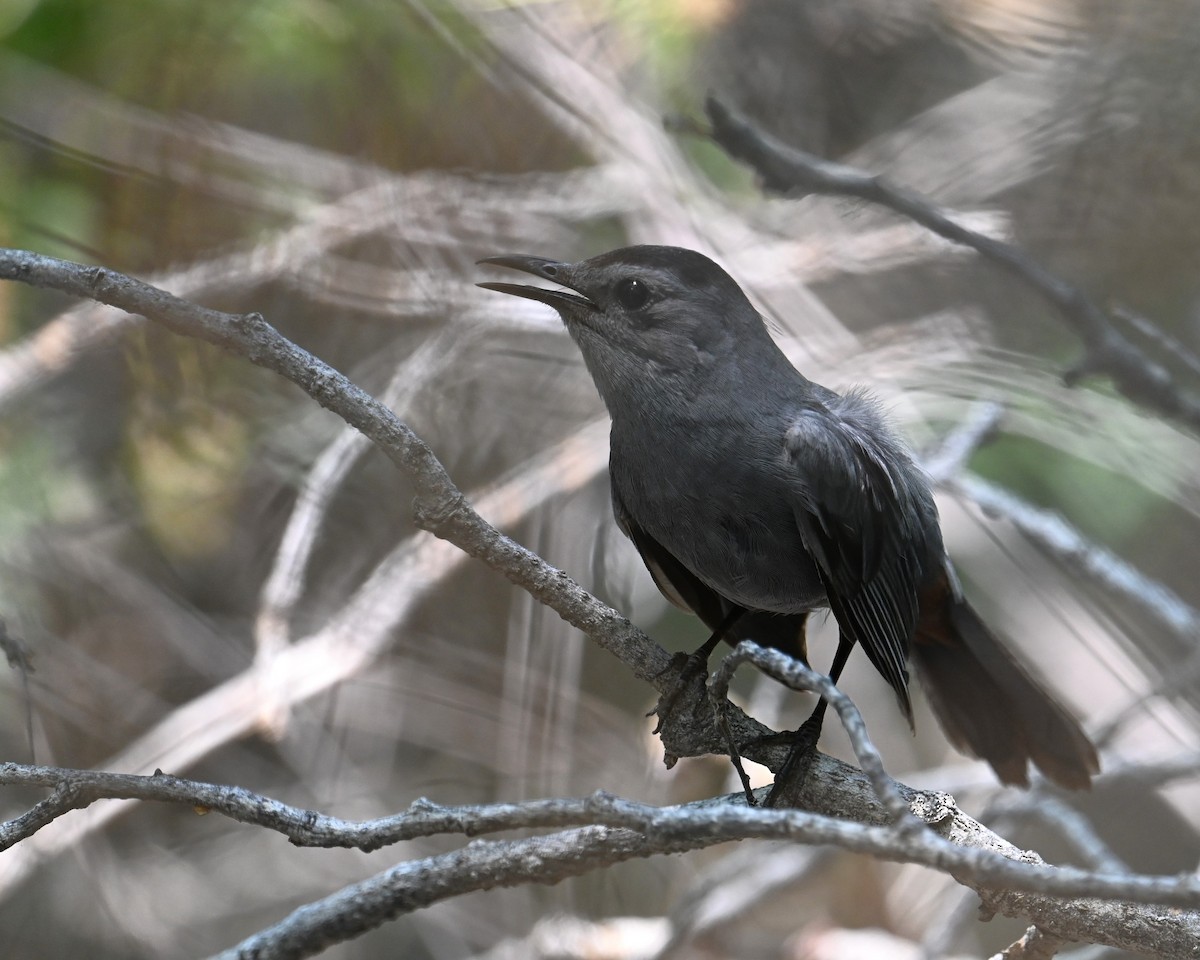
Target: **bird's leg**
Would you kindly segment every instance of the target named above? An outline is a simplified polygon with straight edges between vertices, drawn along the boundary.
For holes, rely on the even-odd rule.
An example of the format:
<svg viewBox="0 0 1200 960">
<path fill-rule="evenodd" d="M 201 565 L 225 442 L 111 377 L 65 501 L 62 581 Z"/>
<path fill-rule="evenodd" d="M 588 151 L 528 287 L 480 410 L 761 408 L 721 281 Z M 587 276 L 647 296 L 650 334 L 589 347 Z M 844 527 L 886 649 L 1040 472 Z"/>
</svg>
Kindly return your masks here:
<svg viewBox="0 0 1200 960">
<path fill-rule="evenodd" d="M 702 677 L 706 671 L 709 658 L 716 647 L 746 611 L 741 606 L 735 606 L 728 612 L 707 641 L 691 654 L 680 653 L 673 656 L 667 670 L 673 669 L 679 671 L 671 687 L 661 695 L 656 705 L 646 716 L 657 715 L 659 719 L 652 733 L 657 734 L 661 731 L 664 722 L 678 700 L 683 691 L 698 675 Z"/>
<path fill-rule="evenodd" d="M 765 802 L 766 807 L 787 806 L 803 784 L 815 755 L 825 713 L 828 705 L 825 699 L 821 697 L 808 719 L 790 736 L 792 745 L 785 763 L 778 773 L 773 786 Z M 853 647 L 853 642 L 840 635 L 839 643 L 832 662 L 829 677 L 835 684 L 838 680 Z"/>
</svg>

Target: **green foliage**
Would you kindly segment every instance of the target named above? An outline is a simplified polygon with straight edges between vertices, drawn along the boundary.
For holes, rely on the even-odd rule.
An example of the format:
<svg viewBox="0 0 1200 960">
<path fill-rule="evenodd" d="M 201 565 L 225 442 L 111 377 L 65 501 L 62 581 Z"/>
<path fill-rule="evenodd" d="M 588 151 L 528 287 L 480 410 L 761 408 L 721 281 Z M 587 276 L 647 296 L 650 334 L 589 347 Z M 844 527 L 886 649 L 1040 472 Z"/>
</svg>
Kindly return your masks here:
<svg viewBox="0 0 1200 960">
<path fill-rule="evenodd" d="M 356 152 L 406 165 L 402 142 L 413 125 L 430 124 L 464 96 L 477 91 L 481 76 L 463 65 L 462 55 L 482 56 L 474 30 L 448 4 L 341 4 L 326 0 L 268 0 L 197 3 L 186 0 L 124 0 L 99 4 L 88 0 L 45 0 L 0 45 L 100 86 L 131 101 L 166 111 L 188 111 L 335 150 L 357 145 Z M 365 89 L 377 95 L 364 99 Z"/>
<path fill-rule="evenodd" d="M 1117 474 L 1030 438 L 1007 435 L 977 452 L 970 463 L 973 470 L 1036 504 L 1058 511 L 1089 538 L 1114 548 L 1128 542 L 1169 506 L 1145 486 L 1126 476 Z"/>
</svg>

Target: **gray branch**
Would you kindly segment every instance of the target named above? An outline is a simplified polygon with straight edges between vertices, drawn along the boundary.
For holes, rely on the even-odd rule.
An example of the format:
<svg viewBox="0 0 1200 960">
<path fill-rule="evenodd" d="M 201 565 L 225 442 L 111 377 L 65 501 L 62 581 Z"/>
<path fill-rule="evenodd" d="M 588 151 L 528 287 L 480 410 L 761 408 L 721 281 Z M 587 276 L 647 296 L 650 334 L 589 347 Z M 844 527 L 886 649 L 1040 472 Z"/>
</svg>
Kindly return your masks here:
<svg viewBox="0 0 1200 960">
<path fill-rule="evenodd" d="M 316 401 L 370 438 L 417 486 L 413 513 L 418 525 L 488 564 L 525 589 L 621 659 L 641 679 L 666 687 L 670 682 L 667 654 L 615 611 L 595 599 L 570 578 L 486 523 L 472 508 L 428 446 L 384 404 L 364 391 L 336 370 L 282 336 L 258 313 L 236 315 L 205 308 L 113 271 L 16 250 L 0 249 L 0 277 L 95 300 L 158 322 L 181 335 L 205 340 L 289 379 Z"/>
<path fill-rule="evenodd" d="M 1046 933 L 1171 957 L 1185 955 L 1200 938 L 1200 882 L 1194 877 L 1147 877 L 1054 867 L 1012 845 L 958 809 L 950 796 L 918 792 L 893 781 L 891 789 L 904 798 L 909 826 L 894 824 L 863 773 L 821 756 L 806 788 L 816 809 L 771 810 L 747 807 L 739 795 L 662 808 L 598 793 L 589 797 L 450 807 L 418 799 L 405 813 L 364 821 L 349 821 L 294 807 L 246 790 L 158 774 L 149 777 L 0 763 L 0 784 L 52 787 L 53 794 L 26 814 L 0 826 L 0 838 L 7 847 L 35 831 L 38 824 L 102 798 L 135 798 L 200 808 L 280 832 L 296 845 L 371 850 L 406 840 L 442 834 L 472 836 L 514 829 L 581 828 L 526 840 L 475 842 L 452 854 L 407 862 L 304 908 L 239 947 L 260 957 L 307 956 L 336 939 L 344 940 L 404 913 L 465 892 L 528 882 L 551 883 L 620 861 L 700 848 L 731 840 L 769 839 L 835 847 L 942 870 L 979 893 L 989 910 L 1034 920 Z M 845 819 L 847 812 L 865 813 L 860 823 Z M 1166 910 L 1152 904 L 1171 904 L 1188 910 Z M 607 856 L 600 849 L 605 841 L 613 845 Z M 298 942 L 309 952 L 293 952 Z"/>
<path fill-rule="evenodd" d="M 1125 397 L 1141 406 L 1200 429 L 1200 398 L 1180 385 L 1164 365 L 1155 361 L 1119 331 L 1108 314 L 1074 286 L 1051 273 L 1018 247 L 967 228 L 915 192 L 845 164 L 828 161 L 786 145 L 754 126 L 749 120 L 711 96 L 706 100 L 706 110 L 712 126 L 711 138 L 732 157 L 753 167 L 765 189 L 783 193 L 799 191 L 854 197 L 886 207 L 953 242 L 964 245 L 1017 276 L 1049 301 L 1084 343 L 1084 357 L 1065 376 L 1069 384 L 1091 374 L 1106 374 Z M 1120 315 L 1128 321 L 1128 310 Z"/>
</svg>

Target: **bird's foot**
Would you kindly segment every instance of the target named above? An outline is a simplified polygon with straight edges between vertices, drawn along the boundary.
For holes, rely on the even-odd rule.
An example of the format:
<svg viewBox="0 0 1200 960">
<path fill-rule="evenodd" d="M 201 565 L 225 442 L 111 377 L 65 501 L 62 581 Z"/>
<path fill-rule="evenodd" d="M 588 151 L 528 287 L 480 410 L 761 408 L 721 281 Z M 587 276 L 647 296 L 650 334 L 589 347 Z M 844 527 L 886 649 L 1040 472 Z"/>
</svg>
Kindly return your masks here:
<svg viewBox="0 0 1200 960">
<path fill-rule="evenodd" d="M 646 716 L 657 716 L 658 720 L 652 733 L 656 735 L 661 732 L 665 721 L 688 686 L 699 678 L 703 686 L 708 664 L 707 650 L 703 654 L 699 651 L 690 654 L 680 653 L 673 655 L 669 664 L 658 676 L 662 676 L 672 672 L 676 675 L 670 687 L 663 692 L 655 706 Z M 705 701 L 703 697 L 697 701 L 697 707 Z"/>
<path fill-rule="evenodd" d="M 803 786 L 816 755 L 823 717 L 812 716 L 794 732 L 776 735 L 792 745 L 784 764 L 780 769 L 764 804 L 768 808 L 790 807 L 795 805 L 794 801 Z M 772 740 L 776 737 L 770 737 L 763 740 Z"/>
</svg>

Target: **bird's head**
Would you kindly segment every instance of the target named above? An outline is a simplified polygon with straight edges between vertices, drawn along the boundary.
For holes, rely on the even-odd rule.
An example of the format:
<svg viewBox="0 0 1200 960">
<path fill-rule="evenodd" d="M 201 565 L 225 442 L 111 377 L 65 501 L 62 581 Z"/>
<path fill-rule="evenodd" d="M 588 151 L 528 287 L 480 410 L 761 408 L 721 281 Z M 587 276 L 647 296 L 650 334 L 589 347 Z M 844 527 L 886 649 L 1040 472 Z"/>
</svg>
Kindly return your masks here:
<svg viewBox="0 0 1200 960">
<path fill-rule="evenodd" d="M 720 266 L 701 254 L 682 248 L 646 245 L 618 249 L 573 264 L 524 255 L 490 257 L 479 262 L 514 269 L 561 285 L 565 290 L 510 283 L 484 282 L 480 287 L 543 302 L 556 309 L 581 350 L 589 370 L 611 412 L 633 393 L 676 387 L 692 394 L 707 377 L 762 346 L 774 349 L 760 317 L 735 281 Z"/>
</svg>

